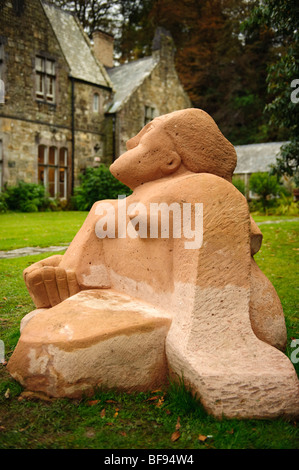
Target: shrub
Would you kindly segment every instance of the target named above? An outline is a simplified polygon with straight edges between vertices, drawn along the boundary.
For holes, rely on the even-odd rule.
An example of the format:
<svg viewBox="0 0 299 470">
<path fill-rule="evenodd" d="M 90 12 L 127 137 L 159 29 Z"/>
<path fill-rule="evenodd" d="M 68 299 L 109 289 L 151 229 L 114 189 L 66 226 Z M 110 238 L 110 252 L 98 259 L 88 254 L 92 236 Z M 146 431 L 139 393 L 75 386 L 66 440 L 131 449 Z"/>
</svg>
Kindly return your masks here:
<svg viewBox="0 0 299 470">
<path fill-rule="evenodd" d="M 232 179 L 232 183 L 244 196 L 245 194 L 245 183 L 242 179 L 237 177 L 233 177 Z"/>
<path fill-rule="evenodd" d="M 277 202 L 277 207 L 274 208 L 273 212 L 274 213 L 270 215 L 284 215 L 295 216 L 299 216 L 299 202 L 294 201 L 293 196 L 287 196 L 283 194 L 279 199 Z"/>
<path fill-rule="evenodd" d="M 8 208 L 7 201 L 7 193 L 5 192 L 0 192 L 0 213 L 4 213 L 7 212 Z"/>
<path fill-rule="evenodd" d="M 26 183 L 22 181 L 18 181 L 18 185 L 14 186 L 7 187 L 5 192 L 6 194 L 6 202 L 9 210 L 14 210 L 24 212 L 36 212 L 40 210 L 46 210 L 49 206 L 49 199 L 46 194 L 44 186 L 38 184 L 32 183 Z"/>
<path fill-rule="evenodd" d="M 74 191 L 74 197 L 71 199 L 75 209 L 84 211 L 89 210 L 96 201 L 107 199 L 117 199 L 119 195 L 127 195 L 131 194 L 131 190 L 126 186 L 120 182 L 113 176 L 105 165 L 101 164 L 98 168 L 86 168 L 85 172 L 80 177 L 80 186 L 76 187 Z"/>
<path fill-rule="evenodd" d="M 263 210 L 266 211 L 269 207 L 273 207 L 276 203 L 275 198 L 282 195 L 282 194 L 286 194 L 286 190 L 278 180 L 277 176 L 264 172 L 253 173 L 250 179 L 249 184 L 250 190 L 257 194 L 260 198 Z"/>
</svg>

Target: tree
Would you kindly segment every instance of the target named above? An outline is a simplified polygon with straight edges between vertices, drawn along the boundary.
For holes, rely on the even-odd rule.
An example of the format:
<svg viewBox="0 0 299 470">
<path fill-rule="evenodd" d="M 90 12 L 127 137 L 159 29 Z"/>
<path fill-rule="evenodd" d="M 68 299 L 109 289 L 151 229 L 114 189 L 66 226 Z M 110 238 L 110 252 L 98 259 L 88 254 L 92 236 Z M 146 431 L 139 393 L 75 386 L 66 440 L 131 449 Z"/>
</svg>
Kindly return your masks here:
<svg viewBox="0 0 299 470">
<path fill-rule="evenodd" d="M 151 53 L 151 43 L 156 26 L 162 26 L 171 32 L 176 48 L 176 68 L 183 84 L 194 106 L 203 109 L 213 116 L 223 133 L 235 144 L 242 144 L 271 140 L 274 136 L 269 134 L 266 120 L 263 111 L 265 105 L 267 65 L 272 57 L 272 31 L 264 27 L 256 28 L 249 38 L 241 34 L 241 24 L 248 16 L 254 2 L 230 0 L 146 0 L 138 3 L 138 8 L 132 9 L 123 23 L 119 51 L 121 62 L 138 58 Z"/>
<path fill-rule="evenodd" d="M 75 13 L 87 34 L 91 36 L 92 32 L 97 29 L 101 29 L 107 32 L 112 33 L 115 29 L 120 19 L 119 16 L 119 0 L 50 0 L 51 3 L 61 8 Z"/>
<path fill-rule="evenodd" d="M 286 174 L 295 178 L 295 182 L 299 185 L 299 106 L 295 91 L 293 87 L 298 86 L 299 72 L 299 5 L 297 0 L 264 0 L 260 5 L 255 8 L 249 18 L 244 24 L 244 29 L 251 30 L 261 25 L 265 25 L 273 31 L 274 37 L 274 42 L 277 52 L 275 59 L 268 68 L 267 81 L 267 89 L 270 99 L 268 104 L 266 105 L 265 110 L 269 117 L 269 121 L 270 125 L 275 125 L 286 130 L 286 137 L 290 142 L 283 147 L 273 172 L 279 175 Z"/>
</svg>

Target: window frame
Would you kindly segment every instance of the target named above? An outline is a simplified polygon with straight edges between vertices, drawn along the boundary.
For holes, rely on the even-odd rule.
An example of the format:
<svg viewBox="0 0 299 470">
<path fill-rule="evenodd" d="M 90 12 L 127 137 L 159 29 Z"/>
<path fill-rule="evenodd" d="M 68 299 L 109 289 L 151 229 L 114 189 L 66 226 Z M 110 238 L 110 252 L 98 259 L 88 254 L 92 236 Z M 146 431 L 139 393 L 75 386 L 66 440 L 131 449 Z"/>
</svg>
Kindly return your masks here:
<svg viewBox="0 0 299 470">
<path fill-rule="evenodd" d="M 43 185 L 48 193 L 51 199 L 57 198 L 62 199 L 67 199 L 68 195 L 68 148 L 64 146 L 58 147 L 53 145 L 39 144 L 38 147 L 38 183 Z M 43 150 L 43 162 L 40 161 L 40 154 L 42 148 Z M 64 157 L 64 161 L 61 165 L 61 155 L 63 151 Z M 50 162 L 51 152 L 53 152 L 54 159 Z M 61 183 L 63 183 L 63 190 L 61 195 Z M 63 178 L 61 182 L 61 176 L 63 173 Z M 53 171 L 53 178 L 50 176 Z M 50 185 L 53 185 L 53 192 Z"/>
<path fill-rule="evenodd" d="M 56 83 L 57 79 L 56 70 L 56 60 L 47 56 L 40 54 L 36 54 L 35 59 L 34 65 L 35 69 L 35 96 L 37 101 L 45 102 L 52 105 L 56 103 Z"/>
<path fill-rule="evenodd" d="M 155 107 L 154 107 L 150 105 L 145 105 L 144 108 L 144 125 L 148 124 L 150 122 L 154 119 L 155 115 Z"/>
<path fill-rule="evenodd" d="M 93 112 L 95 113 L 99 113 L 100 107 L 100 97 L 99 93 L 95 92 L 94 94 L 93 92 L 93 104 L 92 102 Z M 96 105 L 95 107 L 95 103 L 96 101 Z"/>
</svg>

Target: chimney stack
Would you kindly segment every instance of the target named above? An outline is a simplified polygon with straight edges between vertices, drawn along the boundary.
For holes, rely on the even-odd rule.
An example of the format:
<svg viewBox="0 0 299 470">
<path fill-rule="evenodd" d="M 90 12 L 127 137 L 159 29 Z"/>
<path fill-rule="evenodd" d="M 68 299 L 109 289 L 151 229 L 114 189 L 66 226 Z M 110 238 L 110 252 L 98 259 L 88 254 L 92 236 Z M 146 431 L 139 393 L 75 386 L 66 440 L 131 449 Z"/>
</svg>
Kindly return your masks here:
<svg viewBox="0 0 299 470">
<path fill-rule="evenodd" d="M 110 68 L 114 66 L 113 56 L 114 48 L 114 37 L 111 35 L 100 30 L 95 30 L 92 35 L 94 46 L 94 53 L 98 61 L 106 67 Z"/>
</svg>

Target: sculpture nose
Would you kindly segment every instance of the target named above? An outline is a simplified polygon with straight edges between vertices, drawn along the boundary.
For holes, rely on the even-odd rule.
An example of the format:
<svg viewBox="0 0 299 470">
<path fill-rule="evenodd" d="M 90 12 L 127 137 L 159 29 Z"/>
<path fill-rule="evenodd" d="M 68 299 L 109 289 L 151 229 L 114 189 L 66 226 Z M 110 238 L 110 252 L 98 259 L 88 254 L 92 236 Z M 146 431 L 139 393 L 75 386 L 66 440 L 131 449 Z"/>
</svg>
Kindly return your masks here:
<svg viewBox="0 0 299 470">
<path fill-rule="evenodd" d="M 129 139 L 126 143 L 126 147 L 128 151 L 131 150 L 137 146 L 139 141 L 135 138 L 133 138 Z"/>
</svg>

